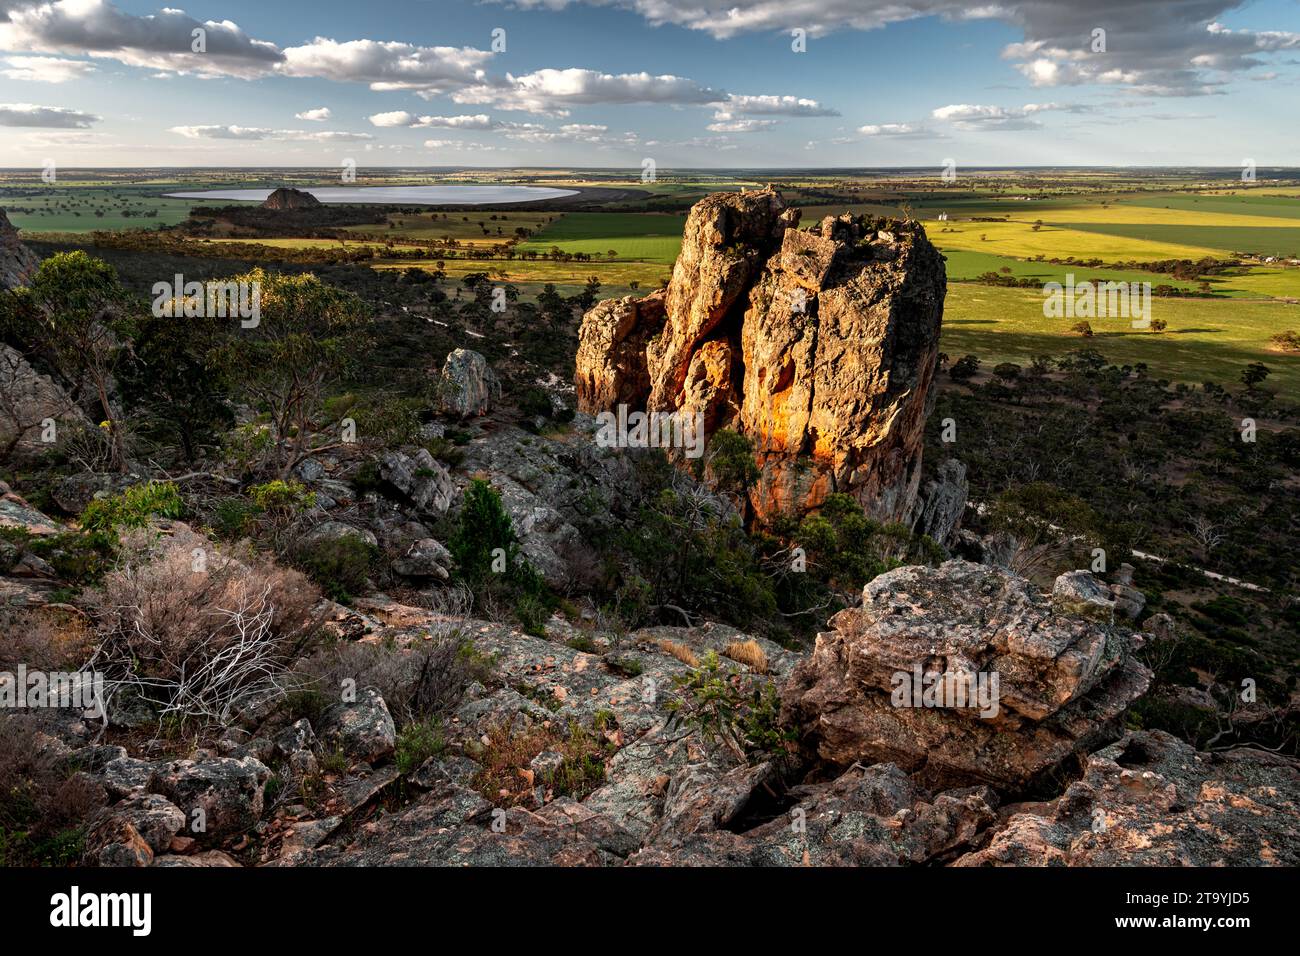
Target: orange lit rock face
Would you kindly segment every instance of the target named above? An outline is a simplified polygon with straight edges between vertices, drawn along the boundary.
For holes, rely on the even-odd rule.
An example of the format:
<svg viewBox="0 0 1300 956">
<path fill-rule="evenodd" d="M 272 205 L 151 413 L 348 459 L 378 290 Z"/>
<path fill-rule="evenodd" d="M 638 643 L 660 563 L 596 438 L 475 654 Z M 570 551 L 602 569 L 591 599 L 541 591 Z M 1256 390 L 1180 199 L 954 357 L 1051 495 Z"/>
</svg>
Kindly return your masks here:
<svg viewBox="0 0 1300 956">
<path fill-rule="evenodd" d="M 599 304 L 584 317 L 576 374 L 579 409 L 596 414 L 622 403 L 649 411 L 703 412 L 708 432 L 731 427 L 752 439 L 762 476 L 751 492 L 751 505 L 760 521 L 786 510 L 808 511 L 834 491 L 850 493 L 876 518 L 902 521 L 914 500 L 920 473 L 922 434 L 936 362 L 946 278 L 942 260 L 918 223 L 840 216 L 801 231 L 798 214 L 770 190 L 710 195 L 691 209 L 681 251 L 666 293 Z"/>
</svg>

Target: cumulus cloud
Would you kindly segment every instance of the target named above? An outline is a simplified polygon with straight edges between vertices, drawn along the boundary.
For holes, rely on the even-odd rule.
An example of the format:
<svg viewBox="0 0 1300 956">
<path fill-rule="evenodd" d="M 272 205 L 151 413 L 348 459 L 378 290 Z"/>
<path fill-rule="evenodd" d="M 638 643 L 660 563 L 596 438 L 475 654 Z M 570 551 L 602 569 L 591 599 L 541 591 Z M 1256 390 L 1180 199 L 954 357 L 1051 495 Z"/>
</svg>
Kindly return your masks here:
<svg viewBox="0 0 1300 956">
<path fill-rule="evenodd" d="M 954 104 L 932 110 L 933 118 L 950 124 L 957 129 L 967 131 L 1004 131 L 1036 129 L 1044 125 L 1033 117 L 1037 114 L 1052 111 L 1075 113 L 1091 112 L 1096 108 L 1085 104 L 1069 104 L 1046 103 L 1042 104 L 1029 104 L 1019 107 L 1007 107 L 988 105 Z"/>
<path fill-rule="evenodd" d="M 7 69 L 0 70 L 0 75 L 12 80 L 58 84 L 81 78 L 96 70 L 94 64 L 85 61 L 64 59 L 56 57 L 36 57 L 16 56 L 6 58 Z"/>
<path fill-rule="evenodd" d="M 859 127 L 857 132 L 863 136 L 872 137 L 922 138 L 930 138 L 938 135 L 933 131 L 921 125 L 909 123 L 890 123 L 886 124 L 870 124 Z"/>
<path fill-rule="evenodd" d="M 9 127 L 53 128 L 62 129 L 86 129 L 101 120 L 100 116 L 62 107 L 53 107 L 22 103 L 0 104 L 0 126 Z"/>
<path fill-rule="evenodd" d="M 771 128 L 776 125 L 777 121 L 760 119 L 737 119 L 721 116 L 715 116 L 715 121 L 706 126 L 709 131 L 722 133 L 741 132 L 756 132 Z"/>
<path fill-rule="evenodd" d="M 497 128 L 498 124 L 487 114 L 481 114 L 450 116 L 418 116 L 407 111 L 391 111 L 372 115 L 368 118 L 372 125 L 383 128 L 438 128 L 487 130 Z"/>
<path fill-rule="evenodd" d="M 343 82 L 365 83 L 374 91 L 414 91 L 429 94 L 440 94 L 485 81 L 488 77 L 482 67 L 494 54 L 468 47 L 424 47 L 402 42 L 385 42 L 363 39 L 342 42 L 318 37 L 307 44 L 286 48 L 278 72 L 289 76 L 323 78 Z"/>
<path fill-rule="evenodd" d="M 838 111 L 824 107 L 816 100 L 786 95 L 749 95 L 731 94 L 719 106 L 720 110 L 732 114 L 755 116 L 804 116 L 825 117 L 840 116 Z"/>
<path fill-rule="evenodd" d="M 0 48 L 40 53 L 62 53 L 114 59 L 128 65 L 204 75 L 226 75 L 249 78 L 271 73 L 284 57 L 275 44 L 251 38 L 232 21 L 198 21 L 181 10 L 165 8 L 154 15 L 137 16 L 123 12 L 105 0 L 54 0 L 50 2 L 14 2 L 7 5 L 7 19 L 0 20 Z M 195 52 L 195 31 L 201 31 L 206 52 Z"/>
<path fill-rule="evenodd" d="M 1097 84 L 1130 87 L 1151 95 L 1194 95 L 1215 92 L 1227 76 L 1259 67 L 1267 54 L 1300 47 L 1300 34 L 1283 31 L 1230 30 L 1221 24 L 1223 15 L 1241 6 L 1241 0 L 1166 0 L 1139 4 L 1128 0 L 1009 0 L 973 5 L 955 0 L 658 0 L 512 0 L 518 6 L 557 9 L 579 2 L 634 10 L 655 25 L 671 24 L 708 33 L 719 40 L 755 31 L 786 32 L 799 27 L 815 38 L 839 30 L 875 30 L 895 23 L 932 16 L 955 20 L 995 19 L 1011 24 L 1022 32 L 1024 39 L 1005 48 L 1004 55 L 1035 86 Z M 1107 31 L 1106 52 L 1092 52 L 1093 32 L 1098 27 Z"/>
<path fill-rule="evenodd" d="M 331 110 L 327 107 L 321 107 L 308 110 L 295 114 L 295 118 L 300 120 L 322 122 L 331 118 L 332 114 Z"/>
<path fill-rule="evenodd" d="M 461 104 L 491 104 L 503 109 L 562 116 L 567 114 L 570 107 L 600 104 L 669 104 L 702 105 L 716 103 L 726 98 L 725 92 L 707 87 L 685 77 L 639 73 L 610 74 L 587 69 L 571 68 L 567 69 L 544 69 L 520 76 L 509 74 L 503 79 L 471 87 L 453 94 L 452 99 Z"/>
<path fill-rule="evenodd" d="M 171 127 L 170 131 L 190 139 L 217 139 L 261 141 L 354 142 L 372 140 L 372 134 L 335 131 L 311 131 L 246 127 L 235 125 L 195 125 Z"/>
</svg>

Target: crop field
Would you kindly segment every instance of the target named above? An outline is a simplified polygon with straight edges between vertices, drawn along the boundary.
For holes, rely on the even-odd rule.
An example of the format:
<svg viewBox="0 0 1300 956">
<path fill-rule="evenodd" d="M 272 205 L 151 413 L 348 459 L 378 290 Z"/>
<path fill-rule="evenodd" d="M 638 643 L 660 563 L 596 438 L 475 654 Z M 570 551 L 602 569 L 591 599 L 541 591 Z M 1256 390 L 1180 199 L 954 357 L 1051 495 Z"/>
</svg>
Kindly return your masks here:
<svg viewBox="0 0 1300 956">
<path fill-rule="evenodd" d="M 1169 328 L 1162 333 L 1132 328 L 1129 319 L 1089 319 L 1095 335 L 1086 338 L 1068 331 L 1075 320 L 1043 317 L 1043 295 L 1037 290 L 1008 289 L 963 283 L 950 284 L 945 306 L 941 347 L 953 359 L 969 353 L 978 356 L 986 367 L 1003 360 L 1026 364 L 1036 355 L 1060 356 L 1072 348 L 1095 348 L 1115 364 L 1146 362 L 1155 376 L 1197 384 L 1209 378 L 1222 383 L 1238 381 L 1242 367 L 1261 360 L 1273 371 L 1268 385 L 1295 394 L 1300 391 L 1300 356 L 1271 351 L 1268 340 L 1275 332 L 1300 328 L 1300 304 L 1258 301 L 1227 302 L 1214 299 L 1152 299 L 1152 317 L 1166 319 Z"/>
<path fill-rule="evenodd" d="M 570 213 L 562 216 L 520 246 L 520 250 L 544 252 L 556 247 L 567 253 L 585 253 L 608 258 L 609 251 L 615 251 L 618 259 L 630 259 L 672 265 L 679 251 L 685 220 L 682 216 L 658 213 Z"/>
</svg>

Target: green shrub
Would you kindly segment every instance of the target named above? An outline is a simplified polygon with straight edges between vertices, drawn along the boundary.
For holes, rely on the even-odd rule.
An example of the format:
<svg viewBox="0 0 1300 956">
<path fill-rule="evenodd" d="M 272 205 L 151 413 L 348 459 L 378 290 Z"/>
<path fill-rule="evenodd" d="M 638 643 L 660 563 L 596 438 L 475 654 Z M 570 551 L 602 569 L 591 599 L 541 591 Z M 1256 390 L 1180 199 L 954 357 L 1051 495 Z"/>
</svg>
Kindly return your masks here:
<svg viewBox="0 0 1300 956">
<path fill-rule="evenodd" d="M 286 516 L 312 507 L 315 502 L 315 493 L 307 490 L 300 482 L 276 479 L 259 485 L 254 485 L 248 489 L 249 496 L 256 507 L 261 511 L 274 516 Z"/>
<path fill-rule="evenodd" d="M 118 494 L 93 500 L 87 505 L 80 518 L 80 524 L 84 530 L 97 534 L 115 534 L 118 530 L 145 527 L 154 516 L 175 519 L 184 516 L 185 506 L 175 482 L 150 481 L 128 487 Z"/>
<path fill-rule="evenodd" d="M 363 590 L 378 552 L 374 546 L 356 535 L 343 535 L 339 537 L 302 542 L 295 548 L 294 563 L 321 587 L 322 591 L 335 601 L 346 603 Z"/>
<path fill-rule="evenodd" d="M 403 775 L 409 774 L 420 767 L 428 758 L 439 755 L 445 748 L 446 744 L 438 719 L 411 722 L 398 734 L 395 757 L 397 769 Z"/>
</svg>

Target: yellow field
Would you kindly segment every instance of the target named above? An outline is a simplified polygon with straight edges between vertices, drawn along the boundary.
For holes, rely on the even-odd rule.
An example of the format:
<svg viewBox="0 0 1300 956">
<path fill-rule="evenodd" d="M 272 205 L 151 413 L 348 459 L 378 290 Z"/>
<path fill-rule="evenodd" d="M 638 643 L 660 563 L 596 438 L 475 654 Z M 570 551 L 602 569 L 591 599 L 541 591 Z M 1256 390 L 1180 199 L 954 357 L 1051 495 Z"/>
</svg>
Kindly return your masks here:
<svg viewBox="0 0 1300 956">
<path fill-rule="evenodd" d="M 1033 232 L 1031 219 L 1026 221 L 990 222 L 930 222 L 925 225 L 931 241 L 940 248 L 950 247 L 1030 260 L 1040 254 L 1047 258 L 1101 259 L 1109 262 L 1128 261 L 1151 261 L 1182 258 L 1196 259 L 1223 254 L 1218 249 L 1129 238 L 1045 225 Z"/>
</svg>

